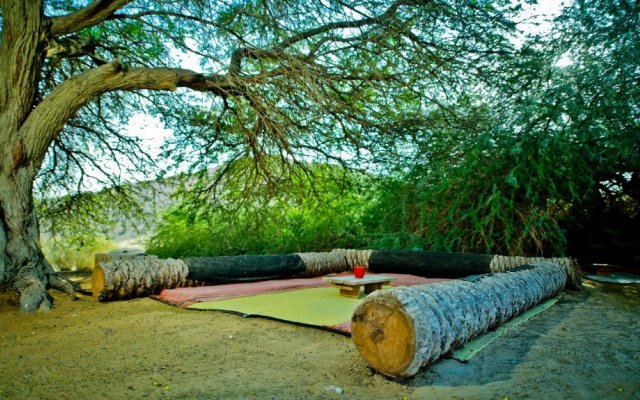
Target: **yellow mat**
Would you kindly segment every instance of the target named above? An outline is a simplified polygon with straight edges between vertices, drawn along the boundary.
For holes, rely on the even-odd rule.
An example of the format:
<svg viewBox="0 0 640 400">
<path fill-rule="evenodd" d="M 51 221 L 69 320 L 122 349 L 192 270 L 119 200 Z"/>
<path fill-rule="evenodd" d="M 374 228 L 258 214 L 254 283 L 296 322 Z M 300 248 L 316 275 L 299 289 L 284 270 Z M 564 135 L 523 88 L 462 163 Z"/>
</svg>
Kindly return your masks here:
<svg viewBox="0 0 640 400">
<path fill-rule="evenodd" d="M 246 316 L 260 316 L 302 324 L 335 329 L 345 333 L 350 333 L 350 327 L 346 330 L 339 327 L 350 321 L 353 312 L 360 301 L 365 297 L 362 293 L 360 299 L 356 299 L 339 296 L 339 289 L 332 287 L 322 287 L 276 293 L 266 294 L 223 300 L 196 303 L 188 307 L 189 309 L 212 310 L 223 310 L 242 314 Z"/>
</svg>

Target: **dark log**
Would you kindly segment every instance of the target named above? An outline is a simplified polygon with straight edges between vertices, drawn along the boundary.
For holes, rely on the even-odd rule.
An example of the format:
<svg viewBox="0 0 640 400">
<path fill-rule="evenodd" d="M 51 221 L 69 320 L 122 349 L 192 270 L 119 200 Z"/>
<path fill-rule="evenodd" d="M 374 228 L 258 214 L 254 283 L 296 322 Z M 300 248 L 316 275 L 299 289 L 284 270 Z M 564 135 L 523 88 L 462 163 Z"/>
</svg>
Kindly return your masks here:
<svg viewBox="0 0 640 400">
<path fill-rule="evenodd" d="M 373 251 L 368 259 L 369 269 L 373 272 L 383 272 L 403 273 L 426 277 L 463 278 L 472 275 L 479 275 L 512 270 L 522 266 L 542 262 L 550 262 L 565 267 L 568 277 L 568 285 L 573 288 L 579 288 L 581 278 L 579 272 L 579 267 L 575 259 L 567 258 L 550 258 L 494 255 L 470 253 L 428 252 L 418 251 Z"/>
<path fill-rule="evenodd" d="M 419 369 L 474 337 L 513 318 L 539 302 L 554 295 L 564 288 L 567 278 L 565 267 L 547 262 L 541 262 L 531 267 L 484 276 L 472 281 L 458 280 L 427 285 L 394 288 L 389 290 L 377 291 L 367 297 L 357 308 L 352 317 L 352 338 L 359 353 L 372 368 L 383 374 L 394 378 L 409 377 L 417 373 Z"/>
<path fill-rule="evenodd" d="M 187 258 L 182 260 L 187 264 L 189 271 L 188 278 L 199 281 L 214 283 L 247 282 L 291 277 L 305 271 L 305 266 L 299 255 L 292 254 L 284 255 L 268 255 L 201 257 Z"/>
<path fill-rule="evenodd" d="M 469 253 L 430 252 L 414 251 L 374 251 L 369 258 L 369 269 L 373 272 L 383 272 L 402 273 L 428 277 L 458 278 L 478 274 L 483 274 L 491 272 L 490 266 L 493 255 Z"/>
</svg>

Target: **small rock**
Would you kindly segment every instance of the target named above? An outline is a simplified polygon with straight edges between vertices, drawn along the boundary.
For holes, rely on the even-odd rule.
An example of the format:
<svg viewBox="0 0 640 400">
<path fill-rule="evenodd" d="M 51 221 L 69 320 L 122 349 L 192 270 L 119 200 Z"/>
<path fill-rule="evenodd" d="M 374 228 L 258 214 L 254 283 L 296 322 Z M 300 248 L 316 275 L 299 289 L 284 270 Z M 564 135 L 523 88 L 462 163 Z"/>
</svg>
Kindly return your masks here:
<svg viewBox="0 0 640 400">
<path fill-rule="evenodd" d="M 333 385 L 329 385 L 324 387 L 324 389 L 327 391 L 332 391 L 338 394 L 343 394 L 344 392 L 344 391 L 341 387 Z"/>
</svg>

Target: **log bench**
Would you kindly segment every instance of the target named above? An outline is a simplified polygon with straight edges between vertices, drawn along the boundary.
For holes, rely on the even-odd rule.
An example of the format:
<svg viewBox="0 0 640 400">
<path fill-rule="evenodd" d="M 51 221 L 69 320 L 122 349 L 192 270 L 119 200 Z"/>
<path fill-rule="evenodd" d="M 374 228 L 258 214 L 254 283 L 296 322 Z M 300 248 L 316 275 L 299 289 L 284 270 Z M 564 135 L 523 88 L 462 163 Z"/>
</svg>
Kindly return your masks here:
<svg viewBox="0 0 640 400">
<path fill-rule="evenodd" d="M 326 281 L 329 282 L 339 289 L 339 295 L 345 297 L 356 298 L 360 298 L 360 289 L 363 285 L 365 294 L 369 294 L 377 290 L 381 289 L 383 285 L 389 284 L 395 278 L 382 275 L 367 275 L 362 278 L 357 278 L 353 276 L 329 276 L 322 278 Z"/>
</svg>

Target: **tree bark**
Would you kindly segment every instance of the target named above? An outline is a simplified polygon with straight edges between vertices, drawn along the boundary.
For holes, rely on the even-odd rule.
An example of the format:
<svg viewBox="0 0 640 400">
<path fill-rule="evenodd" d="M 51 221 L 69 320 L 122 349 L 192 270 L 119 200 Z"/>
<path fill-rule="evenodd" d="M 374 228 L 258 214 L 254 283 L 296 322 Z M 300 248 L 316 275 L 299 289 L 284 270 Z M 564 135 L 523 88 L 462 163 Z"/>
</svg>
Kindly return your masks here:
<svg viewBox="0 0 640 400">
<path fill-rule="evenodd" d="M 100 264 L 94 267 L 92 278 L 92 294 L 102 300 L 120 299 L 144 296 L 157 293 L 164 289 L 179 287 L 190 286 L 187 276 L 189 271 L 185 262 L 181 260 L 168 259 L 164 260 L 154 259 L 147 259 L 143 260 L 119 260 Z"/>
<path fill-rule="evenodd" d="M 146 259 L 142 260 L 121 260 L 104 263 L 95 267 L 92 276 L 92 293 L 101 300 L 110 300 L 137 297 L 158 293 L 162 290 L 176 287 L 189 286 L 202 283 L 213 284 L 248 282 L 273 279 L 292 278 L 305 272 L 305 265 L 302 258 L 296 254 L 279 255 L 198 257 L 175 260 L 171 259 L 163 260 Z"/>
<path fill-rule="evenodd" d="M 489 275 L 472 281 L 454 281 L 377 291 L 367 297 L 356 309 L 352 317 L 352 338 L 359 353 L 375 370 L 393 378 L 409 377 L 417 373 L 420 368 L 434 361 L 454 348 L 462 345 L 472 338 L 518 315 L 539 302 L 559 292 L 565 287 L 567 276 L 565 267 L 547 262 L 537 264 L 517 270 Z"/>
<path fill-rule="evenodd" d="M 26 312 L 50 308 L 51 300 L 47 293 L 47 287 L 57 288 L 74 295 L 74 285 L 60 278 L 44 258 L 39 244 L 39 230 L 33 200 L 33 184 L 39 165 L 29 158 L 21 128 L 37 103 L 38 87 L 40 72 L 44 58 L 44 46 L 48 24 L 43 12 L 43 2 L 36 0 L 24 1 L 6 1 L 1 3 L 3 15 L 2 38 L 0 49 L 0 275 L 0 290 L 13 290 L 20 294 L 20 309 Z"/>
<path fill-rule="evenodd" d="M 32 189 L 32 178 L 24 168 L 11 175 L 0 174 L 0 288 L 14 290 L 20 294 L 20 309 L 25 312 L 32 312 L 39 309 L 48 310 L 51 306 L 51 299 L 47 293 L 47 288 L 52 287 L 63 290 L 74 297 L 74 288 L 71 283 L 59 278 L 51 266 L 45 259 L 40 247 L 39 238 L 39 229 L 34 207 Z"/>
</svg>

